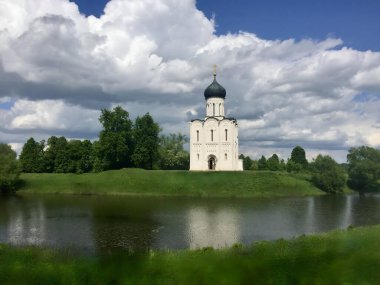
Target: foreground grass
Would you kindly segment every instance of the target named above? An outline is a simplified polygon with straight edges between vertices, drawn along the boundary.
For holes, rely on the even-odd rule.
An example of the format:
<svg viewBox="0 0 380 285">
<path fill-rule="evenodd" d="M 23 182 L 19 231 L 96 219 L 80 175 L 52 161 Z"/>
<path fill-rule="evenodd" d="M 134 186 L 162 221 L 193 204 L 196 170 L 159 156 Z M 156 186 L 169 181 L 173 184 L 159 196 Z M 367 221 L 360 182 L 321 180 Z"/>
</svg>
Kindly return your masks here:
<svg viewBox="0 0 380 285">
<path fill-rule="evenodd" d="M 304 236 L 290 241 L 280 240 L 273 242 L 260 242 L 248 247 L 236 246 L 229 249 L 215 250 L 209 248 L 193 251 L 192 250 L 140 253 L 133 253 L 127 252 L 96 257 L 80 257 L 65 253 L 33 247 L 17 248 L 5 245 L 0 245 L 0 284 L 190 284 L 284 284 L 335 284 L 380 284 L 380 226 L 373 226 L 310 236 Z"/>
<path fill-rule="evenodd" d="M 22 174 L 23 186 L 20 193 L 57 193 L 80 194 L 126 194 L 149 195 L 224 197 L 257 197 L 290 196 L 319 195 L 324 193 L 312 185 L 304 176 L 278 172 L 255 172 L 251 171 L 237 172 L 201 172 L 179 171 L 150 171 L 139 169 L 124 169 L 99 173 L 73 174 Z"/>
</svg>

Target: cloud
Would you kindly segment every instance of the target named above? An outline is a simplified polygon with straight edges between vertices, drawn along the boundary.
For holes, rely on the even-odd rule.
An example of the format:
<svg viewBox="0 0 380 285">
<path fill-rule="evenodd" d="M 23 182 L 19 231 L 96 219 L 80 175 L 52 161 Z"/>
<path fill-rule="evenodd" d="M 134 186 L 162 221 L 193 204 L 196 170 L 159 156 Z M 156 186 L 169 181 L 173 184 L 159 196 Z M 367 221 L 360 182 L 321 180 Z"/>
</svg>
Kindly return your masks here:
<svg viewBox="0 0 380 285">
<path fill-rule="evenodd" d="M 97 120 L 100 108 L 108 108 L 120 104 L 130 112 L 132 117 L 150 112 L 166 132 L 185 132 L 190 119 L 204 116 L 204 104 L 203 91 L 211 81 L 211 66 L 216 63 L 218 67 L 218 80 L 227 90 L 226 108 L 228 116 L 236 117 L 240 123 L 241 150 L 256 157 L 266 153 L 276 152 L 287 156 L 294 145 L 301 145 L 311 153 L 328 152 L 344 160 L 342 155 L 349 147 L 364 144 L 380 147 L 378 110 L 380 106 L 380 52 L 370 51 L 363 52 L 346 47 L 340 38 L 328 38 L 318 41 L 309 38 L 300 41 L 261 39 L 252 33 L 244 32 L 216 36 L 214 22 L 197 9 L 194 0 L 111 0 L 106 6 L 100 18 L 80 14 L 76 4 L 65 0 L 0 0 L 0 103 L 0 140 L 18 145 L 32 135 L 40 138 L 60 134 L 70 137 L 94 138 L 100 127 Z"/>
</svg>

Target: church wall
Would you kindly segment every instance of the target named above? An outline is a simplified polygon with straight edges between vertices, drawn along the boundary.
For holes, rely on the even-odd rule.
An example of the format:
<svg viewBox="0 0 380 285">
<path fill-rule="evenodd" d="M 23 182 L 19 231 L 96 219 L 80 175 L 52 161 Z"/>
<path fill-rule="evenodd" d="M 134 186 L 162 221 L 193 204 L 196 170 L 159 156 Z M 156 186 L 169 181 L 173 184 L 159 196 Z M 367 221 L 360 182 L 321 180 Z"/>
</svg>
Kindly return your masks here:
<svg viewBox="0 0 380 285">
<path fill-rule="evenodd" d="M 190 170 L 196 170 L 205 171 L 209 170 L 208 165 L 208 160 L 210 156 L 215 156 L 216 160 L 216 166 L 215 170 L 239 170 L 238 163 L 238 154 L 237 149 L 238 145 L 237 136 L 238 127 L 235 121 L 227 119 L 219 120 L 215 118 L 206 118 L 206 121 L 197 120 L 192 122 L 190 128 Z M 213 139 L 211 136 L 211 130 L 213 130 Z M 227 141 L 226 138 L 226 129 L 227 131 Z"/>
<path fill-rule="evenodd" d="M 224 99 L 220 98 L 209 98 L 206 102 L 206 116 L 209 117 L 224 117 Z"/>
</svg>

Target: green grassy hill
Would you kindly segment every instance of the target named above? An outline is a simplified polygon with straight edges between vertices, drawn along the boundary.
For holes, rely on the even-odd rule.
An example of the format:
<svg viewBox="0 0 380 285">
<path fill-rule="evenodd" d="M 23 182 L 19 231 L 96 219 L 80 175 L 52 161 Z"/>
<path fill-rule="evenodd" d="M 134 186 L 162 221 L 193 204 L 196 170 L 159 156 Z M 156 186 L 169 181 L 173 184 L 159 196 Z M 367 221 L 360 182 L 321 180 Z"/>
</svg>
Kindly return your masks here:
<svg viewBox="0 0 380 285">
<path fill-rule="evenodd" d="M 73 174 L 22 174 L 23 185 L 19 193 L 58 193 L 81 194 L 119 194 L 144 195 L 222 197 L 256 197 L 289 196 L 319 195 L 324 194 L 309 182 L 305 176 L 278 172 L 255 171 L 233 172 L 204 172 L 148 170 L 136 169 L 121 169 L 123 170 L 108 171 L 99 173 Z"/>
</svg>

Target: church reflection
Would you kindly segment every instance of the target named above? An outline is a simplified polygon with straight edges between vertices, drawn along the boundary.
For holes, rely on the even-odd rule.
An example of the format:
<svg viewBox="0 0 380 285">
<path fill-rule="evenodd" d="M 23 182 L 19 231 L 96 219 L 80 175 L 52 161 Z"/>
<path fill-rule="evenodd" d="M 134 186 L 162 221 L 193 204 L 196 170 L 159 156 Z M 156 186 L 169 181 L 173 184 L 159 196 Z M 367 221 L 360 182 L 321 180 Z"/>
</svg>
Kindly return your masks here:
<svg viewBox="0 0 380 285">
<path fill-rule="evenodd" d="M 230 246 L 240 241 L 240 215 L 236 210 L 227 208 L 228 209 L 223 208 L 212 211 L 206 208 L 197 207 L 189 210 L 187 214 L 188 247 L 192 249 L 210 246 L 216 248 Z"/>
</svg>

